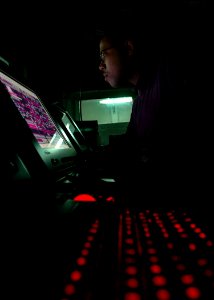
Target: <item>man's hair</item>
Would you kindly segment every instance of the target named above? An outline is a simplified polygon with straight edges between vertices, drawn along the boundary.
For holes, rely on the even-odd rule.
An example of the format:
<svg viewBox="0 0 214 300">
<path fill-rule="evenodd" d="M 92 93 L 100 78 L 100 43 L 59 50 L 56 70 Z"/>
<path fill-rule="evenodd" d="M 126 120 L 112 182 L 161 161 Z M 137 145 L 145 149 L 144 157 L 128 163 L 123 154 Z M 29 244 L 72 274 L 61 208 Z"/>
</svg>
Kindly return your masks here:
<svg viewBox="0 0 214 300">
<path fill-rule="evenodd" d="M 157 52 L 163 45 L 164 32 L 163 23 L 158 14 L 156 10 L 148 11 L 148 7 L 144 10 L 123 10 L 125 11 L 118 10 L 114 10 L 109 14 L 108 19 L 104 18 L 97 28 L 96 33 L 99 42 L 104 36 L 108 38 L 114 46 L 118 46 L 123 45 L 125 40 L 132 40 L 139 55 L 151 56 Z"/>
<path fill-rule="evenodd" d="M 132 38 L 143 51 L 145 48 L 152 50 L 156 47 L 157 48 L 163 47 L 167 48 L 167 44 L 171 43 L 172 38 L 176 41 L 176 27 L 181 27 L 181 20 L 177 15 L 180 6 L 171 4 L 164 1 L 152 0 L 143 2 L 142 5 L 137 5 L 129 7 L 117 8 L 107 10 L 96 19 L 96 34 L 99 39 L 105 35 L 112 38 L 116 43 L 117 42 L 125 38 Z"/>
<path fill-rule="evenodd" d="M 120 17 L 115 20 L 112 18 L 111 22 L 111 26 L 103 26 L 98 32 L 98 37 L 99 41 L 105 37 L 109 39 L 111 43 L 111 45 L 120 49 L 124 50 L 124 45 L 127 40 L 131 40 L 134 46 L 134 55 L 133 59 L 138 69 L 143 71 L 147 73 L 152 72 L 156 69 L 159 63 L 161 56 L 162 51 L 161 48 L 163 44 L 160 40 L 161 40 L 161 36 L 157 22 L 153 22 L 153 24 L 151 20 L 147 22 L 147 18 L 143 20 L 141 17 L 141 19 L 137 15 L 133 21 L 133 18 L 125 19 Z"/>
</svg>

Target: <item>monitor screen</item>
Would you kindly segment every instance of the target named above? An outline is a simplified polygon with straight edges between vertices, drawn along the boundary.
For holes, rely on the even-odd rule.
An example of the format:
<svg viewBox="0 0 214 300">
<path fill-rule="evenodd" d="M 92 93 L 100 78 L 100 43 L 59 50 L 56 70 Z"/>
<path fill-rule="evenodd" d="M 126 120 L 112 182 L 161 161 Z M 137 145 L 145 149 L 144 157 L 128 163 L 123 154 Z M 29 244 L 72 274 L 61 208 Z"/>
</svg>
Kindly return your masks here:
<svg viewBox="0 0 214 300">
<path fill-rule="evenodd" d="M 73 163 L 77 153 L 76 149 L 66 140 L 66 138 L 60 130 L 49 112 L 43 102 L 36 93 L 14 78 L 0 70 L 0 81 L 3 85 L 8 95 L 6 102 L 14 107 L 19 117 L 23 120 L 25 125 L 23 129 L 31 132 L 28 144 L 35 149 L 46 166 L 51 170 L 56 170 L 60 171 L 64 168 L 68 168 L 68 164 Z M 23 139 L 23 132 L 17 134 L 21 134 Z"/>
<path fill-rule="evenodd" d="M 22 116 L 26 121 L 28 125 L 40 146 L 47 149 L 54 148 L 69 148 L 68 144 L 65 142 L 53 121 L 44 106 L 41 102 L 36 94 L 19 83 L 1 72 L 0 73 L 0 78 L 1 82 L 5 85 L 14 103 Z"/>
</svg>

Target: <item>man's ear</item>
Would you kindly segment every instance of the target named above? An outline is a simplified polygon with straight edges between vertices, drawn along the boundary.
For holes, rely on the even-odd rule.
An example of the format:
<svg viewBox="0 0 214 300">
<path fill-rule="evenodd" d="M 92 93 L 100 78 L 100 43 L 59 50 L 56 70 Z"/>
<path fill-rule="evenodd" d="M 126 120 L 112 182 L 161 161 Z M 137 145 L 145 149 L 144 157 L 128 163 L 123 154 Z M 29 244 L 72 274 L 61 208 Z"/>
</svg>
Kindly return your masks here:
<svg viewBox="0 0 214 300">
<path fill-rule="evenodd" d="M 126 40 L 126 44 L 125 45 L 127 50 L 127 54 L 130 56 L 132 56 L 134 52 L 134 45 L 133 41 L 129 39 L 130 40 Z"/>
</svg>

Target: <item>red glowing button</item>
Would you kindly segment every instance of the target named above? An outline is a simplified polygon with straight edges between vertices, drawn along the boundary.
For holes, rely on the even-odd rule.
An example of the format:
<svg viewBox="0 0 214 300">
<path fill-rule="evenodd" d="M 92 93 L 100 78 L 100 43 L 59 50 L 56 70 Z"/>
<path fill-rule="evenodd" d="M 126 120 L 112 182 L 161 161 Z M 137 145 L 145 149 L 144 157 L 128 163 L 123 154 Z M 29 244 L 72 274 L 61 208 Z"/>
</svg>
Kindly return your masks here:
<svg viewBox="0 0 214 300">
<path fill-rule="evenodd" d="M 159 289 L 156 294 L 158 300 L 170 300 L 171 298 L 169 291 L 165 289 Z"/>
<path fill-rule="evenodd" d="M 187 297 L 190 299 L 199 299 L 201 295 L 201 294 L 200 290 L 196 287 L 191 287 L 187 288 L 185 292 Z"/>
<path fill-rule="evenodd" d="M 97 232 L 97 228 L 92 228 L 88 231 L 91 233 L 95 234 Z"/>
<path fill-rule="evenodd" d="M 166 285 L 167 281 L 165 277 L 161 275 L 156 275 L 158 276 L 154 276 L 152 282 L 153 280 L 153 284 L 156 286 L 162 286 Z"/>
<path fill-rule="evenodd" d="M 184 271 L 186 269 L 185 265 L 181 264 L 178 264 L 176 267 L 176 269 L 180 271 Z"/>
<path fill-rule="evenodd" d="M 201 234 L 200 232 L 199 237 L 203 239 L 206 238 L 206 234 L 202 233 Z"/>
<path fill-rule="evenodd" d="M 170 249 L 173 249 L 174 248 L 174 244 L 172 243 L 167 243 L 167 247 Z"/>
<path fill-rule="evenodd" d="M 91 243 L 89 242 L 85 242 L 84 247 L 87 248 L 91 248 Z"/>
<path fill-rule="evenodd" d="M 189 249 L 192 251 L 195 251 L 196 249 L 196 245 L 194 243 L 190 243 L 189 245 Z"/>
<path fill-rule="evenodd" d="M 81 279 L 82 275 L 80 271 L 77 270 L 73 271 L 70 275 L 70 279 L 74 281 L 79 281 Z"/>
<path fill-rule="evenodd" d="M 213 242 L 209 240 L 208 242 L 207 240 L 207 246 L 209 247 L 213 246 Z"/>
<path fill-rule="evenodd" d="M 73 284 L 67 284 L 65 287 L 64 291 L 66 295 L 71 295 L 75 293 L 75 288 Z"/>
<path fill-rule="evenodd" d="M 207 259 L 203 258 L 202 258 L 198 260 L 198 265 L 200 266 L 204 266 L 208 263 Z"/>
<path fill-rule="evenodd" d="M 157 256 L 152 256 L 149 258 L 150 262 L 155 263 L 157 263 L 159 260 Z"/>
<path fill-rule="evenodd" d="M 96 200 L 92 195 L 88 194 L 80 194 L 76 196 L 75 196 L 73 200 L 77 202 L 96 202 Z"/>
<path fill-rule="evenodd" d="M 85 265 L 87 261 L 86 260 L 84 257 L 79 257 L 77 260 L 77 265 L 81 266 Z"/>
<path fill-rule="evenodd" d="M 110 196 L 106 198 L 106 201 L 109 202 L 114 202 L 115 201 L 114 197 Z"/>
<path fill-rule="evenodd" d="M 133 266 L 128 266 L 126 269 L 126 273 L 129 275 L 136 275 L 137 273 L 137 267 Z"/>
<path fill-rule="evenodd" d="M 212 277 L 213 275 L 213 271 L 209 269 L 207 269 L 204 271 L 204 275 L 208 277 Z"/>
<path fill-rule="evenodd" d="M 125 300 L 142 300 L 142 298 L 140 294 L 135 292 L 128 292 L 130 293 L 126 293 L 124 299 Z"/>
<path fill-rule="evenodd" d="M 137 279 L 135 278 L 130 278 L 129 280 L 128 278 L 126 285 L 130 288 L 137 288 L 139 285 L 139 283 Z"/>
<path fill-rule="evenodd" d="M 89 253 L 88 249 L 83 249 L 81 252 L 81 253 L 83 256 L 87 256 Z"/>
<path fill-rule="evenodd" d="M 150 248 L 146 251 L 150 254 L 156 254 L 157 250 L 154 248 Z"/>
<path fill-rule="evenodd" d="M 94 240 L 94 236 L 91 236 L 91 235 L 87 237 L 87 240 L 90 242 Z"/>
<path fill-rule="evenodd" d="M 136 250 L 132 248 L 128 249 L 125 250 L 125 251 L 127 255 L 135 255 L 136 254 Z"/>
<path fill-rule="evenodd" d="M 129 238 L 125 239 L 126 244 L 132 245 L 133 243 L 134 245 L 134 240 L 132 238 Z"/>
<path fill-rule="evenodd" d="M 177 223 L 173 226 L 178 229 L 179 228 L 181 228 L 181 225 L 178 223 Z"/>
<path fill-rule="evenodd" d="M 136 262 L 136 258 L 131 257 L 127 257 L 126 259 L 125 257 L 125 263 L 128 264 L 135 264 Z"/>
<path fill-rule="evenodd" d="M 151 272 L 157 274 L 161 272 L 161 267 L 159 265 L 155 264 L 153 265 L 151 265 L 150 270 Z"/>
<path fill-rule="evenodd" d="M 189 274 L 186 274 L 182 276 L 181 279 L 181 280 L 183 284 L 188 284 L 186 285 L 191 284 L 192 284 L 194 280 L 193 275 Z"/>
</svg>

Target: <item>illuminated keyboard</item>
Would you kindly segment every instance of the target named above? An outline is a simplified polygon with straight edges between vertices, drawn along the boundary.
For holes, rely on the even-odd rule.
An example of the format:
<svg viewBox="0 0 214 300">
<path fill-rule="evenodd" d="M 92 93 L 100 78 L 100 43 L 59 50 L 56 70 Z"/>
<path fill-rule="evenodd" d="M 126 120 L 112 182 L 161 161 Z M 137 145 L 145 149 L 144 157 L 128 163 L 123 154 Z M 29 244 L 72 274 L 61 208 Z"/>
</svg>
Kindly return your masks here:
<svg viewBox="0 0 214 300">
<path fill-rule="evenodd" d="M 181 210 L 172 210 L 160 211 L 133 209 L 120 209 L 112 208 L 94 218 L 88 227 L 84 238 L 78 251 L 73 255 L 72 248 L 63 272 L 59 290 L 55 299 L 60 300 L 82 299 L 91 300 L 97 299 L 102 300 L 189 300 L 197 299 L 202 300 L 214 300 L 214 244 L 208 228 L 201 223 L 188 212 Z"/>
</svg>

